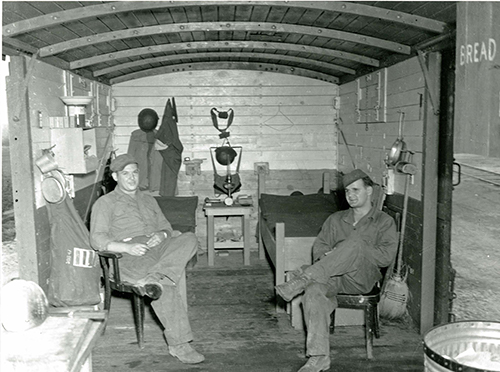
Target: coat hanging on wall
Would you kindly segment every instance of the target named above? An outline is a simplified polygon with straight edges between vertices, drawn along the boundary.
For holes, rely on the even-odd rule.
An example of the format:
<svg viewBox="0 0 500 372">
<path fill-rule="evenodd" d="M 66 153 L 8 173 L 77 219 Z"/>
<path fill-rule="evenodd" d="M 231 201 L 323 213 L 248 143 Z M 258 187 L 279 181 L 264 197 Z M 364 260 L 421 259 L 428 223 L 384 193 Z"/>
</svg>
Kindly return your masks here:
<svg viewBox="0 0 500 372">
<path fill-rule="evenodd" d="M 161 176 L 160 193 L 161 196 L 175 196 L 179 171 L 182 164 L 182 156 L 183 146 L 180 140 L 177 126 L 178 118 L 176 110 L 175 98 L 167 101 L 161 125 L 156 135 L 156 139 L 162 142 L 163 145 L 168 146 L 164 149 L 158 149 L 163 159 Z"/>
</svg>

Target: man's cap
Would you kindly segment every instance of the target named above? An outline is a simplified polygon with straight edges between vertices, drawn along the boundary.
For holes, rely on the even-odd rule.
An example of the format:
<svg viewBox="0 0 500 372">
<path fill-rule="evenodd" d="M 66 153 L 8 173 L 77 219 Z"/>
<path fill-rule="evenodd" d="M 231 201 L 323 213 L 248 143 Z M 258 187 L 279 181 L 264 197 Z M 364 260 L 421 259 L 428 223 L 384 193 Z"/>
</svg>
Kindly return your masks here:
<svg viewBox="0 0 500 372">
<path fill-rule="evenodd" d="M 122 154 L 113 159 L 110 165 L 110 169 L 113 173 L 114 172 L 122 171 L 127 165 L 132 164 L 138 164 L 138 163 L 134 157 L 128 154 Z"/>
<path fill-rule="evenodd" d="M 346 187 L 356 181 L 365 177 L 369 177 L 366 173 L 359 169 L 356 169 L 352 171 L 351 172 L 344 175 L 342 180 L 343 182 L 343 186 Z"/>
</svg>

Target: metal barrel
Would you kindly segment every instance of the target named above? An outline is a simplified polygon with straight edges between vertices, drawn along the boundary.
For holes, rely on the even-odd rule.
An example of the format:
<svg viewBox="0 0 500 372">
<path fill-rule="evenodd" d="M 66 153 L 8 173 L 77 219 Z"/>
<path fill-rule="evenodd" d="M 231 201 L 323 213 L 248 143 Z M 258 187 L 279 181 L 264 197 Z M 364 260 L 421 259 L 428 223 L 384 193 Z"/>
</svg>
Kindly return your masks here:
<svg viewBox="0 0 500 372">
<path fill-rule="evenodd" d="M 472 365 L 462 364 L 454 359 L 466 350 L 473 349 L 476 353 L 487 352 L 494 356 L 500 356 L 500 322 L 482 321 L 460 321 L 434 327 L 427 332 L 424 337 L 424 360 L 425 372 L 447 372 L 451 371 L 466 372 L 491 372 L 498 371 L 498 369 L 485 369 L 478 365 Z"/>
</svg>

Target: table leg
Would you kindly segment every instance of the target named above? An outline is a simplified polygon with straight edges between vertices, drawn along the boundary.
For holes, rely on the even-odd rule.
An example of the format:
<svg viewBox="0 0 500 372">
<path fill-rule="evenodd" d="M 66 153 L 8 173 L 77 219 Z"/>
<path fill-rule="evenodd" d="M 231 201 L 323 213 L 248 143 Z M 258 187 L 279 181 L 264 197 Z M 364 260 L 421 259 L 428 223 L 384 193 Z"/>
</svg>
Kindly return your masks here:
<svg viewBox="0 0 500 372">
<path fill-rule="evenodd" d="M 250 216 L 248 215 L 243 215 L 243 220 L 244 248 L 244 265 L 250 265 Z"/>
<path fill-rule="evenodd" d="M 208 261 L 208 265 L 210 266 L 214 266 L 214 255 L 215 257 L 214 242 L 215 237 L 214 230 L 214 216 L 207 216 L 207 241 Z"/>
</svg>

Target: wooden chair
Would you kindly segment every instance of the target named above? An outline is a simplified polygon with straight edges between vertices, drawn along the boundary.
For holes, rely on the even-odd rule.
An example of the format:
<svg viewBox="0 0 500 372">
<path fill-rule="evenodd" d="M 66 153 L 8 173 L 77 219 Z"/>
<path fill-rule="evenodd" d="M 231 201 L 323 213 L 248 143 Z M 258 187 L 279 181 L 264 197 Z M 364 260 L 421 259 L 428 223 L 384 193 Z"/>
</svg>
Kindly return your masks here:
<svg viewBox="0 0 500 372">
<path fill-rule="evenodd" d="M 367 358 L 369 359 L 373 359 L 373 336 L 380 338 L 378 316 L 378 308 L 377 306 L 380 300 L 380 285 L 377 283 L 370 293 L 361 295 L 337 294 L 338 308 L 362 309 L 364 311 L 365 331 L 365 338 Z M 330 333 L 334 333 L 335 321 L 335 311 L 333 311 L 331 317 Z"/>
<path fill-rule="evenodd" d="M 111 296 L 112 290 L 124 293 L 128 293 L 132 295 L 134 321 L 138 344 L 141 349 L 144 347 L 144 311 L 145 307 L 144 297 L 139 294 L 135 286 L 131 283 L 122 280 L 120 275 L 119 260 L 122 256 L 122 253 L 110 252 L 105 251 L 103 252 L 98 252 L 101 265 L 103 269 L 103 274 L 105 294 L 104 299 L 104 309 L 109 311 L 111 304 Z M 186 277 L 184 275 L 179 282 L 179 286 L 183 297 L 184 303 L 187 309 Z M 112 264 L 110 266 L 110 259 Z"/>
</svg>

